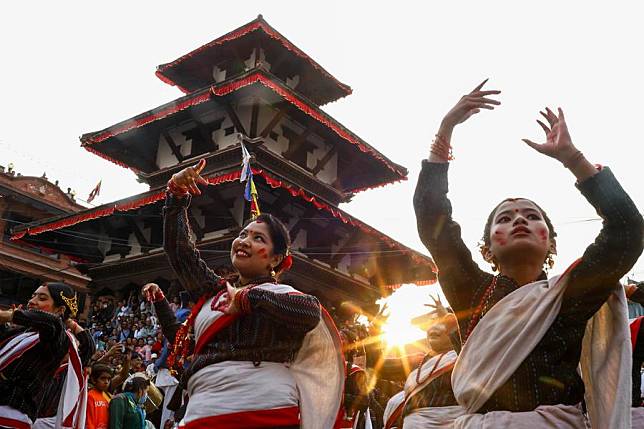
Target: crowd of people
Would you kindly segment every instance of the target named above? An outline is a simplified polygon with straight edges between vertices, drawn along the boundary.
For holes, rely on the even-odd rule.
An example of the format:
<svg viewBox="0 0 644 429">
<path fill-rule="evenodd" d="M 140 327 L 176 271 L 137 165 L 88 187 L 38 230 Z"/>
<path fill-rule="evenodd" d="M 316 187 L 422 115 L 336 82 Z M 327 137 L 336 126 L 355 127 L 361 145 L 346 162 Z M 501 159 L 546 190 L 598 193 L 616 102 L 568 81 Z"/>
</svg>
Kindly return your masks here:
<svg viewBox="0 0 644 429">
<path fill-rule="evenodd" d="M 543 208 L 527 198 L 506 198 L 491 211 L 483 230 L 481 253 L 494 273 L 479 268 L 464 244 L 447 195 L 452 136 L 455 127 L 483 109 L 494 110 L 500 90 L 483 90 L 484 82 L 460 99 L 444 118 L 421 171 L 413 201 L 419 235 L 437 265 L 440 285 L 450 305 L 434 300 L 427 329 L 427 352 L 405 379 L 386 379 L 387 359 L 374 344 L 386 312 L 374 314 L 366 326 L 336 310 L 332 316 L 318 298 L 279 281 L 293 264 L 289 231 L 281 221 L 266 212 L 250 219 L 230 245 L 232 270 L 212 270 L 201 257 L 191 237 L 188 206 L 208 183 L 201 175 L 206 160 L 173 175 L 168 184 L 164 209 L 164 251 L 183 291 L 175 298 L 155 283 L 147 283 L 119 302 L 103 296 L 96 299 L 86 328 L 73 321 L 79 308 L 74 290 L 61 283 L 47 283 L 38 288 L 26 307 L 0 311 L 0 427 L 183 428 L 388 428 L 617 428 L 644 427 L 641 399 L 633 387 L 642 361 L 641 322 L 629 325 L 626 298 L 644 303 L 644 285 L 622 286 L 619 282 L 638 259 L 644 247 L 644 220 L 609 168 L 591 164 L 572 142 L 563 112 L 544 109 L 538 122 L 546 136 L 546 143 L 524 142 L 537 152 L 555 159 L 575 176 L 578 189 L 603 219 L 602 229 L 580 258 L 560 275 L 548 276 L 557 248 L 555 228 Z M 83 373 L 89 373 L 91 389 L 85 398 Z M 547 180 L 541 173 L 531 179 Z"/>
</svg>

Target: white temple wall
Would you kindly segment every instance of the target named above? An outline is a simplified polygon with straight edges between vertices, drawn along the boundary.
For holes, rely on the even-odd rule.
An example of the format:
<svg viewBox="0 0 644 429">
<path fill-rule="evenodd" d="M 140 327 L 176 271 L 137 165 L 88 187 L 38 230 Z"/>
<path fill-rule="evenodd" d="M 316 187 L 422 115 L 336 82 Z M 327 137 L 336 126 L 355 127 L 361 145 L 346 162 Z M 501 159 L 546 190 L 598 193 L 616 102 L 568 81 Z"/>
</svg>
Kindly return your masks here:
<svg viewBox="0 0 644 429">
<path fill-rule="evenodd" d="M 167 129 L 168 133 L 173 140 L 175 145 L 179 147 L 179 152 L 184 156 L 188 156 L 191 152 L 192 142 L 185 137 L 182 133 L 189 130 L 194 127 L 194 124 L 187 123 L 176 127 Z M 168 143 L 163 135 L 160 135 L 159 138 L 156 162 L 160 169 L 175 165 L 179 162 L 172 152 Z"/>
</svg>

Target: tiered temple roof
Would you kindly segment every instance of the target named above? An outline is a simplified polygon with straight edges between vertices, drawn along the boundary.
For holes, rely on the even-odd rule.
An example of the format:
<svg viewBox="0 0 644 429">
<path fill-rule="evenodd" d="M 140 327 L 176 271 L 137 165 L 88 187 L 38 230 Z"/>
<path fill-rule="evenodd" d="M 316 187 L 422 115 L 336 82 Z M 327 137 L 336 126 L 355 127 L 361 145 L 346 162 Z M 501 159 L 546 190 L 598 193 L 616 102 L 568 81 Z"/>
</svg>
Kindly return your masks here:
<svg viewBox="0 0 644 429">
<path fill-rule="evenodd" d="M 240 71 L 251 69 L 259 63 L 269 65 L 274 75 L 286 83 L 295 76 L 299 76 L 298 92 L 316 104 L 321 105 L 334 101 L 352 93 L 351 88 L 338 80 L 271 26 L 260 15 L 256 19 L 190 52 L 171 62 L 158 66 L 156 74 L 162 81 L 177 87 L 185 93 L 190 93 L 223 80 L 228 76 L 237 75 Z M 257 47 L 262 51 L 258 57 L 251 54 Z M 213 63 L 216 68 L 216 74 L 213 70 Z"/>
<path fill-rule="evenodd" d="M 82 147 L 135 173 L 151 186 L 148 192 L 71 214 L 63 215 L 14 228 L 12 238 L 36 245 L 45 243 L 82 260 L 79 267 L 92 278 L 93 287 L 117 289 L 173 276 L 162 249 L 163 226 L 161 210 L 165 184 L 172 174 L 204 158 L 208 162 L 202 174 L 210 183 L 203 195 L 192 200 L 189 213 L 197 246 L 211 266 L 229 264 L 229 246 L 238 233 L 248 212 L 243 199 L 243 184 L 239 183 L 242 141 L 253 155 L 252 163 L 262 209 L 277 216 L 287 224 L 292 237 L 295 262 L 289 275 L 299 288 L 330 300 L 351 300 L 367 303 L 388 292 L 387 287 L 402 283 L 427 283 L 435 280 L 433 260 L 405 246 L 338 208 L 356 192 L 406 179 L 407 172 L 321 110 L 318 105 L 351 93 L 349 88 L 337 80 L 260 18 L 159 68 L 156 75 L 188 92 L 185 96 L 103 130 L 81 136 Z"/>
</svg>

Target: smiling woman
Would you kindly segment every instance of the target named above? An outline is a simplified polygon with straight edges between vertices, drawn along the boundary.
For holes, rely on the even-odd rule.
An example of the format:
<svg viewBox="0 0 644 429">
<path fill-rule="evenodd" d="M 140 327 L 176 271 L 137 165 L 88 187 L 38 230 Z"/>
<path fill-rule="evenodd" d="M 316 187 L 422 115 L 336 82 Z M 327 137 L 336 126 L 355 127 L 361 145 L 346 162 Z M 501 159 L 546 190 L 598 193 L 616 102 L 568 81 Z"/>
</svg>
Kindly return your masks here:
<svg viewBox="0 0 644 429">
<path fill-rule="evenodd" d="M 190 351 L 195 350 L 182 381 L 190 396 L 182 426 L 187 429 L 213 426 L 232 428 L 248 427 L 325 429 L 333 426 L 339 411 L 343 388 L 344 366 L 340 343 L 333 323 L 314 296 L 304 294 L 287 285 L 279 283 L 277 276 L 291 266 L 289 233 L 282 222 L 269 214 L 263 214 L 246 224 L 232 243 L 230 257 L 239 278 L 232 284 L 219 277 L 206 265 L 191 239 L 187 211 L 192 195 L 201 195 L 198 185 L 208 185 L 200 174 L 206 163 L 202 159 L 197 166 L 188 168 L 174 175 L 169 183 L 164 213 L 164 246 L 171 265 L 181 283 L 193 296 L 196 303 L 185 325 L 178 324 L 158 285 L 147 284 L 142 293 L 154 303 L 165 336 L 173 345 L 173 352 L 168 360 L 169 365 L 182 364 Z M 237 402 L 230 398 L 244 398 Z"/>
<path fill-rule="evenodd" d="M 55 418 L 60 402 L 62 406 L 59 418 L 68 418 L 77 422 L 81 415 L 75 412 L 83 384 L 82 380 L 75 375 L 82 373 L 82 367 L 89 359 L 94 352 L 94 343 L 91 335 L 70 318 L 75 316 L 78 309 L 75 292 L 70 286 L 62 283 L 47 283 L 40 286 L 34 293 L 29 301 L 27 310 L 19 309 L 0 312 L 0 427 L 9 427 L 28 428 L 38 417 Z M 14 325 L 6 330 L 3 324 L 9 321 Z"/>
</svg>

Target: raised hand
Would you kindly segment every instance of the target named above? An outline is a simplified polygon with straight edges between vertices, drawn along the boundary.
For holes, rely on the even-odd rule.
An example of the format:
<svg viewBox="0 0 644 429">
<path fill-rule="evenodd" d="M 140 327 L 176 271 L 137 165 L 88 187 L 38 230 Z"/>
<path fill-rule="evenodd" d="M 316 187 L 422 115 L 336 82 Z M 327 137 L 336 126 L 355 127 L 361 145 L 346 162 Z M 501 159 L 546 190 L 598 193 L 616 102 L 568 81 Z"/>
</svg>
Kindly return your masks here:
<svg viewBox="0 0 644 429">
<path fill-rule="evenodd" d="M 153 283 L 147 283 L 142 289 L 142 294 L 146 300 L 150 302 L 154 302 L 160 300 L 164 298 L 163 292 L 157 284 Z"/>
<path fill-rule="evenodd" d="M 441 129 L 448 129 L 451 133 L 451 129 L 457 125 L 465 121 L 473 115 L 480 112 L 482 109 L 493 110 L 495 105 L 500 105 L 499 101 L 489 98 L 490 95 L 497 95 L 502 92 L 498 90 L 481 90 L 488 79 L 486 79 L 469 93 L 463 96 L 451 110 L 444 117 L 441 124 Z"/>
<path fill-rule="evenodd" d="M 562 109 L 558 107 L 558 115 L 555 115 L 553 111 L 546 107 L 545 112 L 539 112 L 547 121 L 549 126 L 540 120 L 536 120 L 546 134 L 546 142 L 541 144 L 532 141 L 528 139 L 521 139 L 527 144 L 538 152 L 558 160 L 565 164 L 571 160 L 578 151 L 573 144 L 570 136 Z"/>
<path fill-rule="evenodd" d="M 425 304 L 425 306 L 435 309 L 430 313 L 436 314 L 437 317 L 441 318 L 447 315 L 448 313 L 447 309 L 444 306 L 441 301 L 439 296 L 435 297 L 431 295 L 430 294 L 430 298 L 435 302 L 432 304 Z"/>
<path fill-rule="evenodd" d="M 173 175 L 168 184 L 171 191 L 175 193 L 179 193 L 197 195 L 201 195 L 201 192 L 197 185 L 200 184 L 208 186 L 208 182 L 202 177 L 200 175 L 206 164 L 205 159 L 201 159 L 195 167 L 188 167 Z"/>
</svg>

